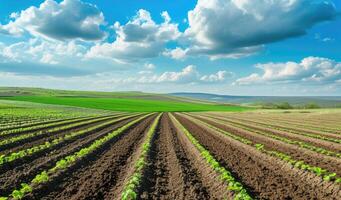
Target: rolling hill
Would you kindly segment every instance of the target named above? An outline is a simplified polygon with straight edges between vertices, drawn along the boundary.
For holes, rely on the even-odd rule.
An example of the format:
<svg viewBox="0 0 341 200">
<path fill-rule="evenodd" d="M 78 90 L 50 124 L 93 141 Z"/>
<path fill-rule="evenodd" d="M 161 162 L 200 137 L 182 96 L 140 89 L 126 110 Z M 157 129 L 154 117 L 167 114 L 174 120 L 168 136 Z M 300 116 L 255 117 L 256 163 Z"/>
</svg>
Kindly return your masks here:
<svg viewBox="0 0 341 200">
<path fill-rule="evenodd" d="M 215 103 L 183 97 L 179 97 L 163 94 L 157 94 L 138 92 L 104 92 L 82 91 L 76 91 L 56 90 L 36 88 L 29 88 L 7 87 L 5 88 L 0 88 L 0 98 L 8 100 L 23 101 L 47 104 L 64 105 L 109 110 L 134 112 L 152 112 L 159 111 L 157 112 L 178 111 L 242 111 L 252 109 L 250 108 L 236 105 L 232 105 L 220 103 Z"/>
</svg>

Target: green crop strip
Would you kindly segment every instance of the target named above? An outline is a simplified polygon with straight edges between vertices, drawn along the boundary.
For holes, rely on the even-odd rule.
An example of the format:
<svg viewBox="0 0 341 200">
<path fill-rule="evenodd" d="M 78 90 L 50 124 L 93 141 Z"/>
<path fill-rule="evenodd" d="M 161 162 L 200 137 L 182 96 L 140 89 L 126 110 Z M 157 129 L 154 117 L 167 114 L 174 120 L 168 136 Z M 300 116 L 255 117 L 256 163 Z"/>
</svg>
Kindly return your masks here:
<svg viewBox="0 0 341 200">
<path fill-rule="evenodd" d="M 75 106 L 79 107 L 99 109 L 116 111 L 133 112 L 158 112 L 191 111 L 226 111 L 237 112 L 249 110 L 252 110 L 253 108 L 234 105 L 230 105 L 210 104 L 195 102 L 187 102 L 172 100 L 155 100 L 139 98 L 130 98 L 126 97 L 122 98 L 95 98 L 89 97 L 85 98 L 79 97 L 66 97 L 44 96 L 17 96 L 15 97 L 1 97 L 1 99 L 5 99 L 19 101 L 34 102 L 38 103 L 60 105 Z"/>
<path fill-rule="evenodd" d="M 54 119 L 26 119 L 10 120 L 6 121 L 4 120 L 0 120 L 1 121 L 0 126 L 0 132 L 16 129 L 30 127 L 37 126 L 42 124 L 46 124 L 57 123 L 63 121 L 76 119 L 74 118 L 56 119 L 52 118 Z M 77 119 L 86 118 L 84 117 L 78 117 Z"/>
<path fill-rule="evenodd" d="M 133 200 L 137 199 L 137 189 L 140 184 L 142 176 L 142 174 L 147 162 L 147 156 L 150 149 L 151 143 L 151 141 L 156 129 L 159 122 L 160 116 L 161 118 L 162 113 L 157 116 L 147 133 L 146 139 L 142 145 L 142 150 L 138 160 L 137 161 L 134 166 L 134 172 L 129 178 L 127 182 L 124 187 L 121 197 L 122 200 Z"/>
<path fill-rule="evenodd" d="M 304 163 L 304 161 L 296 160 L 292 159 L 292 157 L 284 153 L 277 151 L 268 150 L 266 149 L 264 144 L 255 143 L 249 140 L 233 134 L 216 127 L 209 124 L 201 120 L 192 118 L 194 117 L 192 117 L 187 116 L 192 120 L 197 123 L 202 124 L 218 132 L 238 141 L 255 148 L 259 151 L 266 154 L 280 159 L 288 163 L 294 167 L 295 168 L 311 172 L 318 176 L 321 176 L 324 181 L 331 181 L 337 183 L 341 183 L 341 179 L 340 177 L 336 177 L 337 174 L 333 172 L 329 172 L 325 169 L 319 168 L 321 167 L 311 166 L 309 165 Z"/>
<path fill-rule="evenodd" d="M 7 200 L 8 198 L 12 198 L 16 200 L 24 198 L 25 195 L 32 192 L 34 187 L 47 182 L 52 175 L 56 173 L 60 170 L 63 170 L 69 167 L 76 162 L 81 159 L 85 157 L 89 154 L 97 149 L 115 137 L 119 135 L 135 124 L 139 122 L 152 114 L 147 114 L 122 126 L 118 128 L 114 131 L 110 133 L 99 139 L 95 140 L 92 144 L 87 147 L 83 148 L 71 155 L 67 156 L 60 160 L 56 162 L 55 166 L 38 174 L 32 179 L 30 183 L 22 183 L 20 188 L 12 191 L 10 195 L 6 197 L 0 197 L 0 200 Z"/>
<path fill-rule="evenodd" d="M 61 136 L 51 141 L 46 141 L 45 143 L 26 149 L 17 152 L 13 152 L 7 155 L 0 155 L 0 166 L 6 163 L 12 162 L 13 161 L 33 154 L 46 149 L 50 148 L 59 144 L 63 142 L 74 138 L 92 131 L 109 125 L 118 121 L 119 121 L 130 118 L 137 115 L 133 115 L 131 116 L 127 116 L 109 121 L 102 124 L 95 126 L 82 130 L 76 132 L 72 132 L 63 136 Z"/>
<path fill-rule="evenodd" d="M 23 128 L 19 128 L 10 130 L 2 131 L 0 134 L 0 136 L 8 135 L 12 134 L 19 133 L 26 131 L 34 131 L 39 129 L 46 128 L 53 126 L 63 125 L 64 124 L 76 122 L 84 119 L 70 119 L 72 120 L 68 120 L 59 122 L 43 124 L 35 126 L 27 127 Z M 91 119 L 90 117 L 89 119 Z"/>
<path fill-rule="evenodd" d="M 119 115 L 117 116 L 112 116 L 97 118 L 72 124 L 66 125 L 67 126 L 57 127 L 53 128 L 46 131 L 40 131 L 32 133 L 24 134 L 14 137 L 7 139 L 2 140 L 0 143 L 0 147 L 4 145 L 5 145 L 23 140 L 41 135 L 54 133 L 55 132 L 63 131 L 74 128 L 80 126 L 98 122 L 104 120 L 109 119 L 113 117 L 119 117 L 123 115 Z"/>
<path fill-rule="evenodd" d="M 178 126 L 183 132 L 191 142 L 199 151 L 200 153 L 213 170 L 215 170 L 220 176 L 221 180 L 225 182 L 229 186 L 226 188 L 230 191 L 234 192 L 235 196 L 234 195 L 234 200 L 251 200 L 252 198 L 247 192 L 243 185 L 234 178 L 230 172 L 220 165 L 218 161 L 216 161 L 214 157 L 210 154 L 208 150 L 206 150 L 190 132 L 172 115 L 171 114 L 171 118 L 175 121 Z"/>
<path fill-rule="evenodd" d="M 301 147 L 302 148 L 308 149 L 315 152 L 325 155 L 335 157 L 341 158 L 341 154 L 339 153 L 324 149 L 325 148 L 317 147 L 315 146 L 305 142 L 297 141 L 279 136 L 254 129 L 247 127 L 247 125 L 244 125 L 240 123 L 233 123 L 234 126 L 247 130 L 251 132 L 257 133 L 257 134 L 272 138 L 273 139 L 284 142 L 285 143 L 290 144 Z M 215 120 L 215 122 L 223 125 L 222 123 L 223 121 L 217 118 L 204 115 L 207 117 L 213 120 Z"/>
</svg>

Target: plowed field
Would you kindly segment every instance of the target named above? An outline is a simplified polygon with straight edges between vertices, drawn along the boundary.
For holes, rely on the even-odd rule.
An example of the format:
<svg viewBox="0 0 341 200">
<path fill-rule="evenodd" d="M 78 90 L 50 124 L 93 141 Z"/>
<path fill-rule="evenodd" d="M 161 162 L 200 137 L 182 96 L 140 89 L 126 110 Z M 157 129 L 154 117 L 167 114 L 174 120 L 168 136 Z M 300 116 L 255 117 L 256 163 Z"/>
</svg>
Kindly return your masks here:
<svg viewBox="0 0 341 200">
<path fill-rule="evenodd" d="M 73 199 L 77 200 L 90 199 L 274 199 L 332 199 L 341 200 L 341 115 L 336 113 L 314 116 L 310 114 L 294 114 L 279 116 L 274 114 L 220 113 L 197 113 L 114 113 L 97 116 L 80 116 L 73 118 L 47 120 L 43 123 L 36 121 L 19 126 L 8 126 L 0 131 L 0 200 L 13 199 Z M 16 122 L 7 119 L 2 124 Z"/>
</svg>

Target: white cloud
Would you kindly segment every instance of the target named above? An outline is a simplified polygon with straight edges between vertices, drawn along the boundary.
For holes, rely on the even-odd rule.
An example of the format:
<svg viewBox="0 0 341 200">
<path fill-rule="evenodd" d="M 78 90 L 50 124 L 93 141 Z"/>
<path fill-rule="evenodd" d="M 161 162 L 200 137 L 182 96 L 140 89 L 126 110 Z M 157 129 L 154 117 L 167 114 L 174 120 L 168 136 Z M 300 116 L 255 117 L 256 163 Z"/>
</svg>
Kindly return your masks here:
<svg viewBox="0 0 341 200">
<path fill-rule="evenodd" d="M 188 16 L 189 28 L 184 32 L 192 44 L 188 53 L 192 55 L 201 54 L 210 56 L 211 59 L 226 58 L 236 58 L 249 55 L 257 52 L 262 49 L 263 45 L 269 43 L 305 34 L 307 29 L 320 22 L 333 19 L 336 15 L 336 10 L 331 1 L 309 0 L 214 0 L 198 0 L 197 4 L 193 10 L 189 11 Z"/>
<path fill-rule="evenodd" d="M 53 55 L 49 53 L 45 53 L 40 60 L 40 62 L 48 64 L 58 64 L 58 62 L 54 60 L 54 56 Z"/>
<path fill-rule="evenodd" d="M 220 83 L 226 81 L 226 79 L 232 76 L 232 72 L 223 71 L 219 71 L 213 74 L 201 75 L 197 69 L 195 65 L 189 65 L 180 71 L 167 71 L 160 74 L 154 74 L 150 71 L 140 71 L 139 74 L 144 76 L 138 77 L 131 77 L 118 82 L 124 81 L 126 83 L 142 83 L 146 84 L 159 83 L 164 83 L 187 84 L 197 84 L 216 83 Z"/>
<path fill-rule="evenodd" d="M 38 39 L 32 39 L 27 42 L 20 42 L 16 43 L 6 46 L 0 46 L 0 55 L 6 58 L 10 61 L 17 62 L 39 62 L 43 63 L 56 64 L 62 61 L 66 61 L 70 59 L 78 59 L 76 60 L 82 59 L 86 51 L 86 47 L 80 44 L 78 44 L 74 41 L 67 42 L 53 41 L 49 41 Z"/>
<path fill-rule="evenodd" d="M 190 65 L 186 67 L 179 72 L 165 72 L 154 80 L 152 81 L 156 82 L 192 82 L 196 81 L 199 74 L 196 69 L 197 68 L 193 65 Z"/>
<path fill-rule="evenodd" d="M 99 27 L 104 24 L 104 17 L 97 7 L 91 4 L 82 2 L 79 0 L 65 0 L 60 3 L 53 0 L 46 0 L 38 7 L 32 6 L 18 13 L 13 13 L 9 16 L 13 19 L 8 24 L 2 25 L 0 23 L 0 33 L 15 35 L 22 35 L 25 31 L 35 36 L 41 36 L 49 39 L 66 40 L 71 39 L 94 40 L 98 40 L 103 38 L 106 34 Z"/>
<path fill-rule="evenodd" d="M 218 71 L 217 73 L 209 75 L 205 75 L 200 78 L 201 81 L 208 82 L 220 82 L 224 81 L 228 78 L 233 76 L 233 73 L 232 72 L 222 71 Z"/>
<path fill-rule="evenodd" d="M 144 66 L 144 68 L 148 70 L 152 70 L 155 69 L 155 65 L 151 63 L 145 63 Z"/>
<path fill-rule="evenodd" d="M 317 57 L 308 57 L 303 59 L 300 63 L 292 62 L 280 63 L 276 63 L 258 64 L 255 66 L 263 71 L 263 74 L 254 73 L 246 77 L 241 78 L 235 81 L 235 84 L 243 85 L 256 84 L 254 83 L 281 82 L 289 83 L 296 82 L 301 82 L 323 83 L 323 84 L 330 83 L 334 83 L 341 78 L 341 63 L 330 59 Z"/>
<path fill-rule="evenodd" d="M 178 24 L 170 23 L 171 19 L 166 11 L 161 14 L 164 20 L 164 22 L 160 24 L 156 24 L 151 17 L 150 13 L 146 10 L 140 9 L 134 18 L 124 25 L 122 25 L 118 22 L 115 23 L 114 27 L 116 34 L 116 40 L 112 43 L 97 44 L 91 48 L 87 55 L 89 57 L 103 57 L 126 61 L 136 61 L 140 59 L 154 57 L 158 56 L 165 46 L 166 43 L 170 41 L 175 41 L 181 34 L 178 29 Z"/>
<path fill-rule="evenodd" d="M 321 35 L 319 34 L 315 34 L 314 40 L 315 39 L 322 42 L 331 42 L 335 40 L 334 38 L 328 37 L 321 37 Z"/>
<path fill-rule="evenodd" d="M 177 60 L 181 60 L 185 58 L 188 51 L 188 49 L 182 49 L 178 47 L 174 48 L 176 49 L 166 49 L 166 51 L 162 54 L 164 55 L 172 58 Z"/>
</svg>

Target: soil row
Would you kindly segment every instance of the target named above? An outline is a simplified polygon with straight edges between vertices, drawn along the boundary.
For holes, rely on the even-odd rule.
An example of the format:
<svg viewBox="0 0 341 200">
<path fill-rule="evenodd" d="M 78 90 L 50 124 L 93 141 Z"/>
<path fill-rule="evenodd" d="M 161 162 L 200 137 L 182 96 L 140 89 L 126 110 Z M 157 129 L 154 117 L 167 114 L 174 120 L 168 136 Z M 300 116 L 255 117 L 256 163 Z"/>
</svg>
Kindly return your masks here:
<svg viewBox="0 0 341 200">
<path fill-rule="evenodd" d="M 93 152 L 75 165 L 60 173 L 50 181 L 33 192 L 30 197 L 36 199 L 105 199 L 105 197 L 116 184 L 119 178 L 123 175 L 129 164 L 131 164 L 129 159 L 140 143 L 147 129 L 156 115 L 153 115 L 143 120 L 120 135 L 104 145 L 99 149 Z"/>
<path fill-rule="evenodd" d="M 43 143 L 46 141 L 51 141 L 56 138 L 63 136 L 72 132 L 76 132 L 82 130 L 107 122 L 111 120 L 119 118 L 121 116 L 113 116 L 110 118 L 105 118 L 99 121 L 93 122 L 91 122 L 77 126 L 65 130 L 61 130 L 52 132 L 47 132 L 40 135 L 35 136 L 27 138 L 26 139 L 4 145 L 0 147 L 0 154 L 6 154 L 24 149 L 26 149 Z M 46 131 L 49 129 L 45 130 Z"/>
<path fill-rule="evenodd" d="M 190 142 L 186 136 L 178 130 L 171 121 L 168 114 L 164 114 L 161 119 L 161 124 L 155 135 L 154 140 L 149 157 L 150 164 L 146 170 L 143 177 L 142 184 L 139 190 L 139 199 L 174 199 L 178 200 L 183 199 L 222 199 L 227 196 L 226 186 L 220 183 L 219 179 L 215 176 L 213 172 L 202 158 L 200 154 Z"/>
<path fill-rule="evenodd" d="M 116 122 L 108 126 L 92 132 L 83 135 L 77 139 L 71 140 L 64 143 L 45 150 L 36 154 L 25 159 L 21 159 L 16 162 L 12 163 L 0 169 L 0 194 L 7 193 L 11 191 L 20 185 L 20 183 L 29 181 L 39 172 L 49 168 L 53 166 L 55 162 L 64 157 L 78 151 L 85 146 L 90 144 L 97 139 L 116 129 L 137 118 L 136 116 L 131 118 Z"/>
<path fill-rule="evenodd" d="M 198 116 L 208 117 L 212 119 L 211 121 L 213 121 L 217 120 L 223 122 L 225 126 L 233 128 L 241 127 L 243 129 L 252 129 L 256 131 L 259 131 L 286 138 L 297 141 L 308 143 L 317 147 L 319 147 L 323 148 L 327 150 L 333 151 L 337 153 L 341 153 L 341 144 L 331 142 L 314 138 L 312 138 L 292 133 L 285 131 L 278 130 L 261 126 L 256 124 L 243 122 L 241 121 L 237 121 L 231 120 L 228 118 L 217 117 L 212 115 L 195 115 Z"/>
<path fill-rule="evenodd" d="M 239 136 L 247 139 L 255 143 L 259 143 L 265 145 L 267 149 L 272 150 L 279 151 L 288 155 L 289 155 L 296 160 L 301 160 L 310 165 L 320 167 L 329 171 L 337 173 L 340 177 L 341 173 L 341 159 L 324 155 L 296 146 L 282 142 L 277 140 L 248 131 L 240 128 L 231 126 L 226 124 L 219 123 L 209 119 L 200 117 L 195 117 L 198 119 L 214 126 L 223 130 Z"/>
<path fill-rule="evenodd" d="M 181 115 L 175 115 L 178 119 L 193 135 L 205 148 L 209 150 L 222 165 L 234 173 L 244 185 L 248 187 L 252 195 L 260 199 L 337 199 L 340 195 L 340 189 L 339 185 L 322 182 L 320 178 L 308 173 L 294 169 L 287 164 L 275 158 L 262 154 L 254 148 L 236 141 L 213 131 L 201 125 L 194 123 Z"/>
<path fill-rule="evenodd" d="M 318 130 L 310 129 L 306 127 L 293 126 L 289 124 L 283 123 L 282 123 L 278 120 L 275 121 L 271 120 L 270 121 L 265 119 L 259 118 L 254 118 L 256 117 L 251 118 L 245 117 L 226 117 L 232 120 L 243 121 L 247 123 L 252 123 L 264 126 L 270 126 L 276 128 L 283 129 L 294 132 L 302 132 L 312 134 L 314 134 L 327 137 L 341 139 L 341 135 L 337 132 L 330 132 Z M 218 115 L 215 116 L 223 116 L 218 114 Z"/>
</svg>

